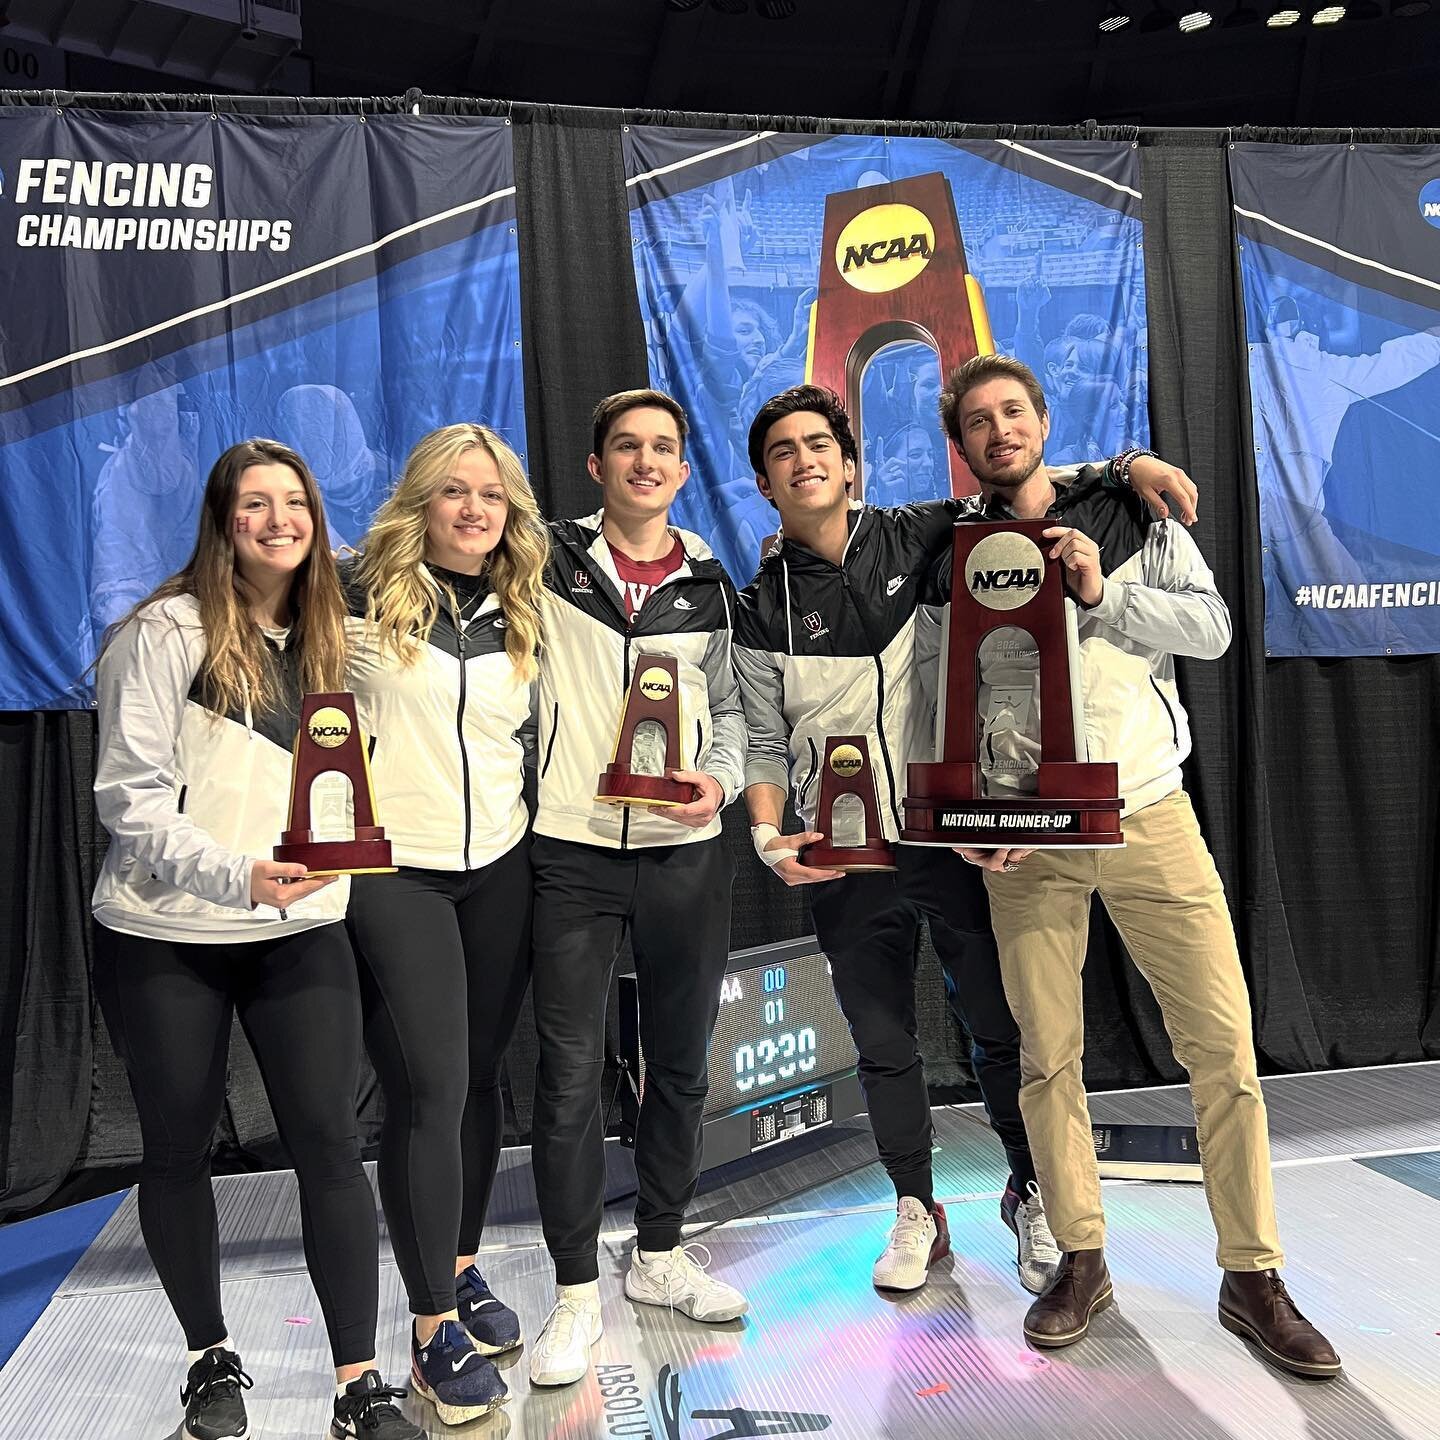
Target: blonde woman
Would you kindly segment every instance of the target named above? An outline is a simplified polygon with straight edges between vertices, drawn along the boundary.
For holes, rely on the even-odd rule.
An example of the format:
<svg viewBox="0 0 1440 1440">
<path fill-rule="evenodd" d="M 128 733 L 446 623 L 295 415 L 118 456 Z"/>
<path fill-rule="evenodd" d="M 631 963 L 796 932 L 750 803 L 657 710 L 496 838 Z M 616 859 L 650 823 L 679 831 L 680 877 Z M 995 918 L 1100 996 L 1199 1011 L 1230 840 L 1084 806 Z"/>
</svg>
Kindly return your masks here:
<svg viewBox="0 0 1440 1440">
<path fill-rule="evenodd" d="M 487 1356 L 513 1349 L 522 1339 L 516 1314 L 493 1296 L 474 1263 L 500 1151 L 503 1112 L 497 1076 L 528 981 L 531 883 L 520 730 L 529 720 L 549 538 L 519 459 L 496 433 L 478 424 L 456 424 L 426 435 L 409 455 L 395 491 L 377 513 L 359 561 L 344 567 L 351 602 L 349 678 L 370 736 L 377 807 L 400 870 L 392 875 L 355 877 L 348 920 L 359 959 L 368 1048 L 386 1097 L 378 1180 L 394 1250 L 413 1314 L 412 1371 L 416 1388 L 449 1424 L 463 1424 L 504 1401 L 507 1388 Z"/>
<path fill-rule="evenodd" d="M 405 1391 L 385 1386 L 375 1366 L 378 1241 L 373 1199 L 361 1163 L 353 1094 L 361 1044 L 361 1009 L 353 958 L 343 925 L 347 885 L 268 858 L 285 822 L 301 691 L 332 691 L 342 684 L 345 612 L 315 478 L 295 451 L 260 438 L 233 446 L 216 461 L 207 483 L 190 562 L 111 628 L 97 665 L 99 756 L 94 795 L 112 842 L 94 893 L 97 993 L 134 1094 L 142 1135 L 139 1213 L 145 1243 L 190 1347 L 181 1434 L 187 1440 L 237 1440 L 250 1434 L 242 1393 L 250 1384 L 223 1317 L 209 1152 L 223 1108 L 231 1017 L 237 1014 L 251 1043 L 300 1189 L 305 1255 L 331 1342 L 337 1385 L 331 1436 L 419 1440 L 422 1434 L 392 1405 Z"/>
</svg>

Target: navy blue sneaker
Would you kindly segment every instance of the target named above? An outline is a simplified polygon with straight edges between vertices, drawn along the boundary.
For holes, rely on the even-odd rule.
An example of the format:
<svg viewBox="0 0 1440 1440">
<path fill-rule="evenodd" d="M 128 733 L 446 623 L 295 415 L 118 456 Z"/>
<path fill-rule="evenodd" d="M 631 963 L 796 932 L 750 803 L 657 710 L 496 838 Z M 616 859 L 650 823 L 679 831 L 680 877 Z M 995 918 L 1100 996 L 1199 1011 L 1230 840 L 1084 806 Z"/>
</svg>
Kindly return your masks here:
<svg viewBox="0 0 1440 1440">
<path fill-rule="evenodd" d="M 213 1348 L 205 1351 L 189 1369 L 185 1388 L 181 1392 L 181 1402 L 185 1407 L 185 1419 L 181 1434 L 185 1440 L 247 1440 L 250 1434 L 242 1391 L 252 1386 L 252 1379 L 243 1371 L 238 1353 L 223 1349 Z"/>
<path fill-rule="evenodd" d="M 519 1346 L 522 1338 L 518 1315 L 494 1296 L 484 1278 L 475 1266 L 471 1265 L 456 1277 L 457 1308 L 461 1322 L 466 1326 L 478 1350 L 485 1355 L 502 1354 Z"/>
<path fill-rule="evenodd" d="M 461 1425 L 489 1413 L 508 1398 L 508 1391 L 495 1366 L 476 1350 L 467 1330 L 458 1321 L 444 1320 L 426 1345 L 420 1346 L 412 1331 L 412 1378 L 415 1391 L 434 1405 L 441 1420 L 448 1425 Z"/>
</svg>

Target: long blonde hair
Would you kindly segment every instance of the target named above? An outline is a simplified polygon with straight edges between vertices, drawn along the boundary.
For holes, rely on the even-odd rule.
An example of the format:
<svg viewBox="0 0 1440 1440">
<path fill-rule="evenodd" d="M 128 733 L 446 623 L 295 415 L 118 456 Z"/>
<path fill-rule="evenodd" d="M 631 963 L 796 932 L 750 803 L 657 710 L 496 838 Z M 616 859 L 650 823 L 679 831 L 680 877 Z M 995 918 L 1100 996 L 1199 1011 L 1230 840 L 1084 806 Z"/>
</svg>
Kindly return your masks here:
<svg viewBox="0 0 1440 1440">
<path fill-rule="evenodd" d="M 475 423 L 459 423 L 426 434 L 411 451 L 395 489 L 375 514 L 355 575 L 366 593 L 366 619 L 377 627 L 381 647 L 391 649 L 403 666 L 413 662 L 439 615 L 439 593 L 422 573 L 429 503 L 452 474 L 457 460 L 469 450 L 481 449 L 494 461 L 509 506 L 501 538 L 487 558 L 488 577 L 507 621 L 505 649 L 520 679 L 529 681 L 535 673 L 535 653 L 541 641 L 541 599 L 551 539 L 518 456 L 495 431 Z"/>
<path fill-rule="evenodd" d="M 305 692 L 332 692 L 344 687 L 346 605 L 332 556 L 321 494 L 309 466 L 295 451 L 274 440 L 254 438 L 230 447 L 216 460 L 207 478 L 194 550 L 185 567 L 162 583 L 106 631 L 105 645 L 139 612 L 153 603 L 184 594 L 196 597 L 206 638 L 206 656 L 199 674 L 205 706 L 220 715 L 264 710 L 277 699 L 273 660 L 260 628 L 251 615 L 247 586 L 236 566 L 232 532 L 233 512 L 240 482 L 248 467 L 282 463 L 296 474 L 306 495 L 314 527 L 310 551 L 296 570 L 290 587 L 291 645 L 300 658 L 300 682 Z"/>
</svg>

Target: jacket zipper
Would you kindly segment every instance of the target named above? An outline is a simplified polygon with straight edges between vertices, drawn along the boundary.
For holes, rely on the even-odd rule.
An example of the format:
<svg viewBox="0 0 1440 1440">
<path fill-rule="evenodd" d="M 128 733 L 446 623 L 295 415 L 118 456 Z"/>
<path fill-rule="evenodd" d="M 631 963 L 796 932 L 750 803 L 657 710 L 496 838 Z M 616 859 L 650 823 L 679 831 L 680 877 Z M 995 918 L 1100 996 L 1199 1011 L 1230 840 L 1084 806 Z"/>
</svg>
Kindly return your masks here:
<svg viewBox="0 0 1440 1440">
<path fill-rule="evenodd" d="M 903 827 L 896 803 L 896 786 L 893 765 L 883 724 L 883 712 L 885 700 L 885 678 L 882 658 L 877 650 L 851 586 L 849 577 L 842 567 L 841 574 L 842 584 L 864 634 L 875 664 L 877 676 L 876 715 L 876 731 L 889 787 L 889 802 L 897 827 Z"/>
<path fill-rule="evenodd" d="M 1152 688 L 1160 700 L 1170 722 L 1172 731 L 1172 744 L 1178 751 L 1178 728 L 1175 716 L 1166 698 L 1155 680 L 1154 676 L 1150 674 L 1149 679 Z"/>
<path fill-rule="evenodd" d="M 456 722 L 462 770 L 462 788 L 464 811 L 463 865 L 467 871 L 470 867 L 470 852 L 472 821 L 470 785 L 470 771 L 463 729 L 467 688 L 466 641 L 465 630 L 457 612 L 452 612 L 452 622 L 456 627 L 459 668 L 459 693 Z"/>
<path fill-rule="evenodd" d="M 814 779 L 818 764 L 818 754 L 813 737 L 806 737 L 810 753 L 810 767 L 802 784 L 799 791 L 799 808 L 803 809 L 807 792 Z"/>
<path fill-rule="evenodd" d="M 546 750 L 540 773 L 542 780 L 548 772 L 558 732 L 558 700 L 553 703 L 552 718 L 552 732 Z"/>
<path fill-rule="evenodd" d="M 622 697 L 622 720 L 624 701 L 630 681 L 630 662 L 629 658 L 631 638 L 627 615 L 627 628 L 623 639 L 622 658 L 621 693 Z M 623 851 L 628 848 L 628 832 L 631 806 L 622 804 L 622 823 L 620 839 L 620 847 Z"/>
</svg>

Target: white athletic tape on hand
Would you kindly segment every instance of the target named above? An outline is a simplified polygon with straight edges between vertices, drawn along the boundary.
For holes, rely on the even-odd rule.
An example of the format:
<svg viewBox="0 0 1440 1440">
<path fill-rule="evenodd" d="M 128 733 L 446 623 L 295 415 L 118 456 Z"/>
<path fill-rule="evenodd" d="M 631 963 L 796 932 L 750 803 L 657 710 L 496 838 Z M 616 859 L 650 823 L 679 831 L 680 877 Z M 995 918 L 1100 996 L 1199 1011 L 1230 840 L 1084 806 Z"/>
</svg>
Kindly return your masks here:
<svg viewBox="0 0 1440 1440">
<path fill-rule="evenodd" d="M 783 860 L 798 857 L 798 850 L 792 849 L 767 850 L 766 846 L 781 833 L 773 824 L 763 823 L 751 827 L 752 842 L 758 856 L 767 867 L 773 868 Z"/>
</svg>

